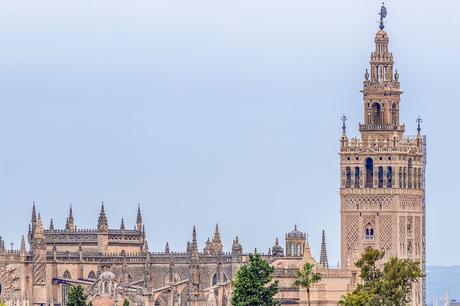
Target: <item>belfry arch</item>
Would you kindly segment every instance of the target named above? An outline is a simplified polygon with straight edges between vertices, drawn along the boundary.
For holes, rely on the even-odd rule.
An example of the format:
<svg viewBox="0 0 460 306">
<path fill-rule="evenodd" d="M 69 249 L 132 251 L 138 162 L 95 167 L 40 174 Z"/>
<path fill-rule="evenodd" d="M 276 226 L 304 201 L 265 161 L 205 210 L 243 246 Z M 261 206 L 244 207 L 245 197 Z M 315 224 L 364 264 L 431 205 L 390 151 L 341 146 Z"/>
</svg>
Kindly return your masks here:
<svg viewBox="0 0 460 306">
<path fill-rule="evenodd" d="M 372 158 L 368 157 L 365 161 L 366 176 L 365 187 L 368 188 L 372 188 L 373 186 L 373 179 L 374 163 Z"/>
</svg>

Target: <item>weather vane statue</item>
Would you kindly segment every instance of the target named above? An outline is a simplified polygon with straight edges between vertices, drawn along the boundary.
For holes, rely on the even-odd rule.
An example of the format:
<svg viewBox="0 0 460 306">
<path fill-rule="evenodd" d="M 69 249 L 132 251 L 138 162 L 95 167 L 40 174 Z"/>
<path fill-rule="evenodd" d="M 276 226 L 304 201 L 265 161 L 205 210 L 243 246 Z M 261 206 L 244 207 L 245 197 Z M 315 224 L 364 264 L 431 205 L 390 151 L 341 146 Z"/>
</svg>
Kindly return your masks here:
<svg viewBox="0 0 460 306">
<path fill-rule="evenodd" d="M 380 23 L 379 27 L 382 31 L 384 28 L 384 18 L 388 17 L 387 16 L 387 10 L 384 4 L 384 2 L 382 2 L 382 6 L 379 14 L 380 16 Z"/>
</svg>

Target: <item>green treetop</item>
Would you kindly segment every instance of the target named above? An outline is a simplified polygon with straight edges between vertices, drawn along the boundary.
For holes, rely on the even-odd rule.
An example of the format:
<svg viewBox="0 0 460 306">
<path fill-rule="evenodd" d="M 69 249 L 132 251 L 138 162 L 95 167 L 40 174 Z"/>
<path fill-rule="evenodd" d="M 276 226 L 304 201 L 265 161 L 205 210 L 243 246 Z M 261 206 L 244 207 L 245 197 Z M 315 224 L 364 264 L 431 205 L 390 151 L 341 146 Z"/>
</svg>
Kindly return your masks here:
<svg viewBox="0 0 460 306">
<path fill-rule="evenodd" d="M 384 258 L 384 252 L 370 248 L 368 248 L 362 256 L 362 258 L 356 262 L 356 266 L 361 269 L 360 277 L 362 281 L 354 291 L 344 296 L 340 302 L 342 305 L 351 306 L 371 306 L 375 305 L 388 306 L 400 306 L 407 305 L 410 301 L 410 296 L 413 284 L 422 276 L 419 262 L 408 259 L 399 259 L 395 257 L 390 257 L 388 261 L 383 264 L 383 270 L 381 269 L 382 265 L 378 263 Z"/>
<path fill-rule="evenodd" d="M 85 296 L 83 287 L 80 285 L 72 287 L 71 287 L 68 294 L 67 305 L 68 306 L 86 306 L 86 296 Z"/>
<path fill-rule="evenodd" d="M 307 292 L 308 305 L 310 305 L 310 290 L 311 286 L 320 281 L 321 277 L 319 273 L 313 272 L 313 269 L 314 265 L 308 262 L 304 264 L 304 266 L 297 273 L 297 278 L 294 283 L 294 286 L 306 288 Z"/>
<path fill-rule="evenodd" d="M 272 275 L 274 268 L 258 254 L 250 255 L 249 263 L 241 267 L 241 268 L 237 273 L 233 282 L 233 290 L 231 302 L 233 306 L 270 306 L 277 305 L 277 303 L 274 299 L 274 297 L 278 291 L 278 282 L 272 280 Z"/>
</svg>

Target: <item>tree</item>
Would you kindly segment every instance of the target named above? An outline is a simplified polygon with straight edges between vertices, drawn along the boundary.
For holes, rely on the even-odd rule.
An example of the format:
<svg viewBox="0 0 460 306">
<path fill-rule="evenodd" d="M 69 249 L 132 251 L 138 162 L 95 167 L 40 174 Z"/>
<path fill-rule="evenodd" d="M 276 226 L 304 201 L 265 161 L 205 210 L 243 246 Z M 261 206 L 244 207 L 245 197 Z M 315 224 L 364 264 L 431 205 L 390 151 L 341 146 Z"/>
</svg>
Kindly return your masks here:
<svg viewBox="0 0 460 306">
<path fill-rule="evenodd" d="M 306 288 L 307 292 L 307 296 L 308 304 L 310 306 L 310 290 L 311 286 L 320 281 L 321 277 L 319 273 L 313 272 L 313 264 L 307 262 L 304 265 L 297 273 L 297 278 L 294 283 L 294 286 Z"/>
<path fill-rule="evenodd" d="M 250 255 L 249 263 L 241 267 L 241 268 L 237 273 L 233 282 L 233 290 L 231 302 L 233 306 L 268 306 L 277 305 L 274 299 L 274 297 L 278 291 L 278 281 L 273 281 L 272 276 L 274 269 L 271 265 L 258 254 Z"/>
<path fill-rule="evenodd" d="M 80 285 L 72 287 L 71 287 L 68 294 L 67 302 L 67 306 L 86 306 L 86 296 L 85 296 L 83 287 Z"/>
<path fill-rule="evenodd" d="M 123 304 L 123 306 L 129 306 L 129 303 L 128 299 L 125 298 Z"/>
<path fill-rule="evenodd" d="M 364 306 L 371 305 L 394 306 L 400 306 L 407 305 L 410 301 L 410 295 L 413 285 L 422 275 L 419 262 L 409 259 L 399 259 L 396 257 L 390 257 L 388 261 L 383 264 L 383 271 L 380 262 L 384 256 L 384 252 L 370 248 L 368 248 L 362 256 L 362 258 L 356 262 L 356 266 L 361 269 L 360 277 L 362 281 L 353 292 L 344 296 L 340 302 L 340 304 L 348 306 Z"/>
</svg>

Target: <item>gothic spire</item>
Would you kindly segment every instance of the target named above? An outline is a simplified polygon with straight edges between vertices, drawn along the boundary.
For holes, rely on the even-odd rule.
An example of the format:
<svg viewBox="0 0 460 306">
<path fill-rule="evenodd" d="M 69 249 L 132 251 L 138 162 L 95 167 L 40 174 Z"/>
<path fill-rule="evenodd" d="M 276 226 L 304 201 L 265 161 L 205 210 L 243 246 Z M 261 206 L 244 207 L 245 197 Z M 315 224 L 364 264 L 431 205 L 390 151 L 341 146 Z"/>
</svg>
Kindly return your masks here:
<svg viewBox="0 0 460 306">
<path fill-rule="evenodd" d="M 22 236 L 20 250 L 20 252 L 24 254 L 25 252 L 26 254 L 26 247 L 25 238 L 23 234 Z"/>
<path fill-rule="evenodd" d="M 329 268 L 328 263 L 327 255 L 326 244 L 325 232 L 323 229 L 322 234 L 321 252 L 320 255 L 320 265 L 324 268 Z"/>
<path fill-rule="evenodd" d="M 194 224 L 192 234 L 192 241 L 190 245 L 190 249 L 191 253 L 197 253 L 198 251 L 198 246 L 196 232 L 196 228 Z"/>
<path fill-rule="evenodd" d="M 69 221 L 72 223 L 74 223 L 74 220 L 72 208 L 72 204 L 70 204 L 69 213 Z"/>
<path fill-rule="evenodd" d="M 169 242 L 166 242 L 165 249 L 165 253 L 168 254 L 170 253 Z"/>
<path fill-rule="evenodd" d="M 104 202 L 103 203 L 102 201 L 101 208 L 98 220 L 98 229 L 100 232 L 104 232 L 108 231 L 108 223 L 107 218 L 105 212 L 104 206 Z"/>
<path fill-rule="evenodd" d="M 223 248 L 223 246 L 221 240 L 219 228 L 218 224 L 216 224 L 216 226 L 214 236 L 212 240 L 212 253 L 215 254 L 222 254 Z"/>
<path fill-rule="evenodd" d="M 142 228 L 142 224 L 143 222 L 141 213 L 140 204 L 138 204 L 137 214 L 136 223 L 136 230 L 140 231 Z"/>
<path fill-rule="evenodd" d="M 120 229 L 121 231 L 125 231 L 125 227 L 124 220 L 122 217 L 121 222 Z"/>
<path fill-rule="evenodd" d="M 215 231 L 213 239 L 213 243 L 221 243 L 220 233 L 218 224 L 216 224 Z"/>
<path fill-rule="evenodd" d="M 40 214 L 38 214 L 36 225 L 34 233 L 34 238 L 39 239 L 44 239 L 44 232 L 43 223 Z"/>
<path fill-rule="evenodd" d="M 50 219 L 49 230 L 54 230 L 54 225 L 53 218 Z"/>
<path fill-rule="evenodd" d="M 32 212 L 32 216 L 31 220 L 33 227 L 36 222 L 37 220 L 36 206 L 35 201 L 33 201 Z"/>
</svg>

